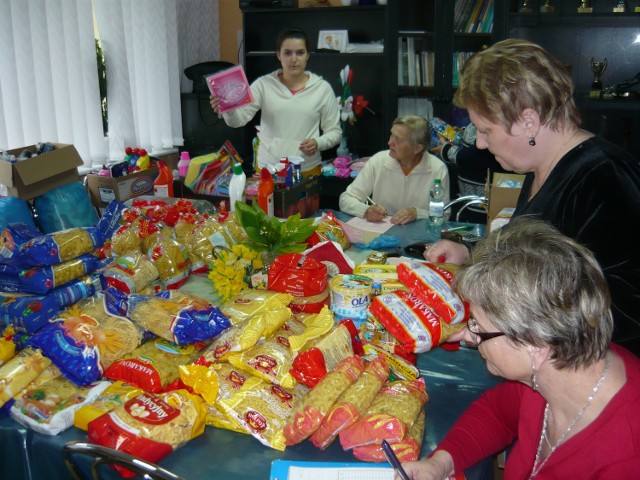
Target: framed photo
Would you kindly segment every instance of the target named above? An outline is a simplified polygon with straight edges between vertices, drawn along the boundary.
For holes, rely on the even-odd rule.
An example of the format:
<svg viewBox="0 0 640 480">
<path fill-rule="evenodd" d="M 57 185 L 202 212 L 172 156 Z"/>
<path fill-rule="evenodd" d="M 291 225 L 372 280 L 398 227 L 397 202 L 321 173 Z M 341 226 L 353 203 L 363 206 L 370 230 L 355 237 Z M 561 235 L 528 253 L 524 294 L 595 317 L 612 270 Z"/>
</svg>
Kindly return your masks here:
<svg viewBox="0 0 640 480">
<path fill-rule="evenodd" d="M 318 37 L 318 49 L 328 49 L 338 51 L 344 53 L 346 50 L 348 43 L 348 30 L 320 30 Z"/>
</svg>

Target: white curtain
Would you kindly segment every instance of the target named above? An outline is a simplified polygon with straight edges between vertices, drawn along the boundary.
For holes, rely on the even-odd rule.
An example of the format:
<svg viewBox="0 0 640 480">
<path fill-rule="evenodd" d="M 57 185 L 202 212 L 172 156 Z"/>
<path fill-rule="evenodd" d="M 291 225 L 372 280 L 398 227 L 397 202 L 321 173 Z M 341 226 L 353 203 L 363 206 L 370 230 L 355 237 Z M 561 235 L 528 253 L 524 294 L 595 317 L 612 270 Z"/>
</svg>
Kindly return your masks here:
<svg viewBox="0 0 640 480">
<path fill-rule="evenodd" d="M 195 63 L 219 59 L 218 0 L 93 0 L 93 10 L 91 0 L 0 0 L 0 148 L 16 148 L 43 141 L 74 144 L 87 165 L 99 166 L 109 160 L 122 160 L 125 146 L 142 147 L 152 153 L 183 145 L 180 100 L 180 91 L 190 89 L 190 83 L 183 74 L 183 69 Z M 96 23 L 106 61 L 109 138 L 103 135 L 94 33 L 94 9 Z"/>
<path fill-rule="evenodd" d="M 91 1 L 83 0 L 0 0 L 0 106 L 0 148 L 17 148 L 44 141 L 74 144 L 88 166 L 95 159 L 105 158 L 106 149 L 102 127 Z"/>
</svg>

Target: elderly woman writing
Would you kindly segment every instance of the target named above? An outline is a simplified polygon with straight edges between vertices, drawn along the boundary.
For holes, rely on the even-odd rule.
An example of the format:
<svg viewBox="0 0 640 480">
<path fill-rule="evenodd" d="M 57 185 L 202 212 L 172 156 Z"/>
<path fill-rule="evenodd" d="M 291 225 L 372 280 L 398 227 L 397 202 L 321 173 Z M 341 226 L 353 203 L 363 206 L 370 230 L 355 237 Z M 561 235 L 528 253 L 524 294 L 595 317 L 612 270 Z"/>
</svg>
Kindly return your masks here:
<svg viewBox="0 0 640 480">
<path fill-rule="evenodd" d="M 456 105 L 466 109 L 477 130 L 476 146 L 481 149 L 488 149 L 505 169 L 527 175 L 513 216 L 534 215 L 553 224 L 562 232 L 586 246 L 593 252 L 604 272 L 610 288 L 614 321 L 613 339 L 636 353 L 640 353 L 640 251 L 635 237 L 629 233 L 628 225 L 640 217 L 640 163 L 624 150 L 580 128 L 580 116 L 573 98 L 574 87 L 569 72 L 561 61 L 538 45 L 525 40 L 508 39 L 476 54 L 465 63 L 454 99 Z M 425 257 L 432 261 L 444 256 L 447 262 L 460 264 L 470 255 L 465 246 L 444 240 L 425 250 Z"/>
<path fill-rule="evenodd" d="M 436 178 L 440 179 L 445 191 L 445 204 L 449 201 L 450 195 L 448 169 L 442 161 L 427 151 L 429 135 L 429 124 L 424 118 L 413 115 L 396 117 L 392 125 L 388 142 L 389 150 L 378 152 L 370 158 L 355 179 L 340 196 L 339 205 L 341 211 L 377 223 L 390 214 L 392 224 L 407 224 L 419 218 L 427 218 L 429 213 L 430 188 Z M 365 204 L 368 198 L 374 201 L 372 205 Z"/>
<path fill-rule="evenodd" d="M 504 473 L 506 478 L 518 479 L 549 478 L 609 479 L 632 478 L 640 469 L 640 360 L 625 349 L 610 343 L 613 326 L 608 287 L 601 269 L 590 251 L 544 222 L 522 216 L 481 242 L 472 252 L 471 260 L 458 275 L 459 294 L 470 303 L 472 318 L 463 332 L 464 340 L 476 345 L 490 372 L 508 380 L 481 395 L 458 420 L 428 460 L 403 464 L 412 480 L 443 479 L 472 465 L 481 459 L 510 447 Z"/>
</svg>

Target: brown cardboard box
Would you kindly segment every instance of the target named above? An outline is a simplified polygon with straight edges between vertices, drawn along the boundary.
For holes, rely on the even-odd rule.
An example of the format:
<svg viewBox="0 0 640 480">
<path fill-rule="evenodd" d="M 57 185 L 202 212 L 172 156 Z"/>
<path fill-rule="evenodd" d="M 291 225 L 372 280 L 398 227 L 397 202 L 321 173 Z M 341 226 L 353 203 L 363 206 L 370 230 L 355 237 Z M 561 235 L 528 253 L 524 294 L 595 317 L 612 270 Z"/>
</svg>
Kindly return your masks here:
<svg viewBox="0 0 640 480">
<path fill-rule="evenodd" d="M 95 175 L 91 174 L 87 176 L 87 184 L 92 203 L 97 207 L 103 207 L 107 205 L 114 199 L 120 202 L 124 202 L 129 199 L 143 195 L 153 195 L 154 191 L 154 181 L 158 174 L 158 170 L 155 166 L 151 168 L 128 175 L 114 178 Z"/>
<path fill-rule="evenodd" d="M 25 200 L 29 200 L 43 194 L 52 189 L 71 182 L 79 181 L 77 167 L 84 163 L 73 145 L 53 143 L 55 150 L 28 159 L 19 161 L 13 164 L 5 161 L 0 161 L 0 183 L 7 187 L 8 195 L 21 198 Z M 17 157 L 25 150 L 36 151 L 36 145 L 9 150 L 9 152 Z"/>
<path fill-rule="evenodd" d="M 301 183 L 280 189 L 274 190 L 274 216 L 281 218 L 286 218 L 297 213 L 303 218 L 311 217 L 319 209 L 320 197 L 320 188 L 319 177 L 316 176 L 303 179 Z"/>
<path fill-rule="evenodd" d="M 515 207 L 522 188 L 510 188 L 499 186 L 500 183 L 505 180 L 520 182 L 520 186 L 523 183 L 525 176 L 518 174 L 494 173 L 489 191 L 489 209 L 487 221 L 487 229 L 503 208 Z"/>
</svg>

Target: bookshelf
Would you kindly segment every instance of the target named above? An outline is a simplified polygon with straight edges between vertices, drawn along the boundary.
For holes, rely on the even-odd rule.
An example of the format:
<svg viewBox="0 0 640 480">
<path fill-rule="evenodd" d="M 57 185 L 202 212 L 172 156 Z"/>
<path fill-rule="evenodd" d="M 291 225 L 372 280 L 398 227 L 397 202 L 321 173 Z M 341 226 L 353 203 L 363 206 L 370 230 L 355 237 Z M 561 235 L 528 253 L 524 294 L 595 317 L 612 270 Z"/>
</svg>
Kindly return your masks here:
<svg viewBox="0 0 640 480">
<path fill-rule="evenodd" d="M 452 99 L 457 85 L 459 72 L 465 60 L 474 53 L 507 36 L 507 15 L 508 1 L 501 0 L 390 0 L 389 4 L 388 23 L 390 27 L 389 42 L 396 46 L 397 56 L 389 60 L 389 66 L 395 77 L 389 79 L 391 97 L 390 108 L 394 109 L 392 116 L 414 110 L 450 120 L 453 112 Z"/>
</svg>

